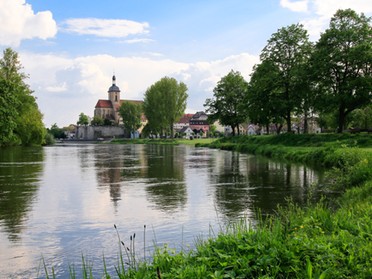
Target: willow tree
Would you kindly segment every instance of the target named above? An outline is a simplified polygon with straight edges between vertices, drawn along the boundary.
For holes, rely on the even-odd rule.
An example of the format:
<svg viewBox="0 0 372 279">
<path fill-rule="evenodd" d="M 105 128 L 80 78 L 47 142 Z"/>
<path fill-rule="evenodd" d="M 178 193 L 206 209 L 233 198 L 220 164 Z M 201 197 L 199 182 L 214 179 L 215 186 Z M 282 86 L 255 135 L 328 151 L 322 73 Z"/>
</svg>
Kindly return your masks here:
<svg viewBox="0 0 372 279">
<path fill-rule="evenodd" d="M 42 121 L 42 115 L 37 105 L 35 97 L 31 94 L 33 93 L 25 81 L 28 76 L 21 72 L 22 67 L 16 52 L 9 48 L 3 51 L 3 57 L 0 61 L 0 141 L 0 145 L 8 145 L 21 144 L 25 145 L 36 144 L 42 144 L 46 133 L 46 130 Z"/>
<path fill-rule="evenodd" d="M 348 9 L 346 10 L 338 10 L 331 20 L 329 27 L 321 36 L 315 47 L 315 49 L 312 59 L 313 67 L 315 74 L 315 82 L 322 94 L 321 98 L 318 103 L 319 106 L 328 111 L 332 109 L 337 111 L 338 132 L 340 133 L 344 130 L 347 116 L 354 110 L 371 104 L 372 98 L 372 29 L 370 24 L 371 18 L 367 17 L 363 14 L 359 15 L 353 10 Z"/>
<path fill-rule="evenodd" d="M 143 106 L 143 110 L 148 120 L 148 127 L 151 127 L 151 130 L 161 133 L 163 133 L 169 129 L 172 139 L 174 135 L 173 124 L 175 123 L 181 118 L 185 111 L 188 97 L 187 90 L 187 86 L 182 82 L 178 83 L 176 79 L 168 77 L 164 77 L 148 88 L 145 94 Z"/>
</svg>

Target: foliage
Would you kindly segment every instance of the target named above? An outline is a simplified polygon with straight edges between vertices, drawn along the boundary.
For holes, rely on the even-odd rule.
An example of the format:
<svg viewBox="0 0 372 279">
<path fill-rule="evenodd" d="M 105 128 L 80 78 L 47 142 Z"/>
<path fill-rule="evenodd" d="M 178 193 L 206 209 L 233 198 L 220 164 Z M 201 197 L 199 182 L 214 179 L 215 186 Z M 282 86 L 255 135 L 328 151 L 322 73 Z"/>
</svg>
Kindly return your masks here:
<svg viewBox="0 0 372 279">
<path fill-rule="evenodd" d="M 231 70 L 226 76 L 222 77 L 213 91 L 214 93 L 214 98 L 207 99 L 204 105 L 211 121 L 219 120 L 219 122 L 223 125 L 231 126 L 233 135 L 235 135 L 235 129 L 237 129 L 238 136 L 240 134 L 239 125 L 247 120 L 247 119 L 244 107 L 244 102 L 248 84 L 244 79 L 239 72 Z"/>
<path fill-rule="evenodd" d="M 91 122 L 91 125 L 94 126 L 100 126 L 104 125 L 104 119 L 100 116 L 96 116 L 98 115 L 94 116 Z"/>
<path fill-rule="evenodd" d="M 358 109 L 357 109 L 350 113 L 350 117 L 349 122 L 350 120 L 350 126 L 354 128 L 367 129 L 372 129 L 372 104 L 364 108 Z"/>
<path fill-rule="evenodd" d="M 370 104 L 372 100 L 371 90 L 372 84 L 372 70 L 371 66 L 372 58 L 372 29 L 370 24 L 371 18 L 367 18 L 364 14 L 359 15 L 348 8 L 347 10 L 338 10 L 331 20 L 329 28 L 322 34 L 315 47 L 315 50 L 311 61 L 315 76 L 314 82 L 322 94 L 318 103 L 323 109 L 328 111 L 331 109 L 337 111 L 338 132 L 342 132 L 345 128 L 346 118 L 352 111 Z"/>
<path fill-rule="evenodd" d="M 188 95 L 187 92 L 187 87 L 183 82 L 178 83 L 175 78 L 164 77 L 148 88 L 145 94 L 143 106 L 143 109 L 148 121 L 146 130 L 152 131 L 155 134 L 161 133 L 162 134 L 169 129 L 172 137 L 173 137 L 173 124 L 181 118 L 186 108 L 186 103 Z"/>
<path fill-rule="evenodd" d="M 312 95 L 308 93 L 310 87 L 306 85 L 306 78 L 303 78 L 305 74 L 304 67 L 310 56 L 312 46 L 308 39 L 308 34 L 301 24 L 293 24 L 280 29 L 272 35 L 264 49 L 262 51 L 260 56 L 261 60 L 264 65 L 260 67 L 255 68 L 260 70 L 255 75 L 253 90 L 259 95 L 263 94 L 265 97 L 270 96 L 270 101 L 269 116 L 281 117 L 286 120 L 287 127 L 287 131 L 290 132 L 292 128 L 291 119 L 293 112 L 303 110 L 308 113 L 309 107 L 300 107 L 309 101 L 305 98 Z M 274 114 L 270 114 L 270 108 L 275 108 Z M 269 84 L 265 84 L 264 80 L 269 80 Z M 257 97 L 250 100 L 257 101 Z M 259 105 L 253 104 L 257 107 Z"/>
<path fill-rule="evenodd" d="M 0 137 L 0 146 L 20 144 L 24 145 L 41 144 L 44 142 L 45 134 L 45 128 L 42 119 L 42 115 L 39 110 L 35 99 L 32 95 L 32 92 L 29 87 L 24 81 L 27 77 L 24 73 L 20 72 L 22 68 L 16 52 L 9 48 L 3 51 L 3 57 L 0 61 L 0 128 L 1 132 Z"/>
<path fill-rule="evenodd" d="M 278 81 L 279 72 L 276 66 L 270 61 L 263 61 L 261 64 L 255 65 L 248 88 L 247 101 L 248 105 L 247 109 L 250 120 L 254 123 L 265 126 L 268 129 L 269 124 L 274 123 L 277 129 L 277 133 L 280 133 L 283 125 L 284 119 L 282 116 L 282 111 L 284 111 L 284 104 L 281 100 L 280 92 L 278 92 L 277 79 Z"/>
<path fill-rule="evenodd" d="M 89 124 L 89 120 L 88 116 L 81 112 L 79 116 L 79 120 L 77 121 L 77 125 L 83 125 L 85 126 Z"/>
<path fill-rule="evenodd" d="M 122 118 L 125 129 L 130 133 L 137 131 L 141 126 L 141 124 L 142 106 L 138 104 L 132 103 L 127 101 L 122 103 L 119 109 L 119 113 Z"/>
<path fill-rule="evenodd" d="M 55 122 L 51 127 L 50 129 L 47 129 L 48 133 L 52 135 L 55 139 L 59 139 L 66 138 L 66 133 L 65 135 L 64 129 L 58 127 L 58 126 Z"/>
</svg>

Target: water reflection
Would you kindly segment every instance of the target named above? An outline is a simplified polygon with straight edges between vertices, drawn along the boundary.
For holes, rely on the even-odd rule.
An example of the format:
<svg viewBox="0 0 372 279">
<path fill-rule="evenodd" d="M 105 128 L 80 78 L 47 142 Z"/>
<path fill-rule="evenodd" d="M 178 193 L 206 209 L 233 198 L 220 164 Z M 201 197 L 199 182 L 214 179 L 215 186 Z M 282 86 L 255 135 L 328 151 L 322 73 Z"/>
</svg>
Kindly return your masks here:
<svg viewBox="0 0 372 279">
<path fill-rule="evenodd" d="M 135 232 L 139 235 L 145 225 L 153 229 L 156 239 L 146 238 L 147 244 L 155 242 L 159 245 L 166 243 L 173 247 L 180 247 L 182 243 L 192 246 L 196 236 L 208 236 L 211 231 L 216 232 L 225 223 L 246 215 L 254 222 L 257 209 L 265 213 L 272 213 L 278 203 L 285 203 L 285 196 L 292 196 L 294 200 L 303 203 L 311 186 L 321 176 L 318 172 L 303 166 L 272 161 L 262 158 L 239 153 L 186 146 L 148 145 L 94 145 L 68 144 L 44 148 L 0 149 L 0 274 L 5 278 L 36 278 L 34 271 L 42 254 L 49 266 L 54 265 L 57 278 L 69 278 L 69 265 L 81 263 L 82 253 L 92 260 L 94 277 L 102 277 L 102 254 L 105 254 L 106 263 L 114 275 L 117 262 L 117 237 L 112 224 L 118 225 L 124 237 Z M 146 245 L 138 238 L 136 245 L 142 248 Z"/>
<path fill-rule="evenodd" d="M 168 211 L 174 211 L 179 208 L 182 209 L 187 201 L 187 193 L 184 178 L 184 166 L 185 148 L 173 147 L 163 145 L 148 145 L 146 148 L 146 154 L 148 154 L 147 166 L 147 171 L 146 175 L 148 179 L 148 185 L 145 190 L 148 194 L 148 200 L 152 202 L 157 209 Z"/>
<path fill-rule="evenodd" d="M 24 148 L 17 147 L 13 148 L 6 148 L 0 149 L 0 228 L 3 227 L 8 236 L 9 240 L 16 241 L 20 239 L 28 213 L 31 209 L 37 193 L 39 176 L 43 169 L 43 162 L 44 154 L 41 148 Z"/>
<path fill-rule="evenodd" d="M 229 152 L 222 155 L 224 156 L 218 158 L 218 163 L 213 164 L 219 169 L 211 172 L 211 180 L 214 187 L 215 202 L 219 212 L 229 219 L 237 219 L 235 218 L 248 212 L 246 210 L 251 208 L 251 197 L 248 191 L 249 187 L 248 176 L 245 171 L 247 163 L 244 159 L 241 158 L 241 154 L 234 152 Z M 246 154 L 242 156 L 246 159 Z"/>
<path fill-rule="evenodd" d="M 148 200 L 156 210 L 175 211 L 183 207 L 187 201 L 187 195 L 186 186 L 184 178 L 184 163 L 185 149 L 171 146 L 153 145 L 123 145 L 121 146 L 110 145 L 94 150 L 95 158 L 94 158 L 99 189 L 109 189 L 111 199 L 116 208 L 125 188 L 145 185 Z"/>
<path fill-rule="evenodd" d="M 266 214 L 273 213 L 278 204 L 285 204 L 289 197 L 294 201 L 298 203 L 303 204 L 309 196 L 312 189 L 313 184 L 319 180 L 319 173 L 306 166 L 273 161 L 266 158 L 233 152 L 218 153 L 214 162 L 211 161 L 211 167 L 210 175 L 216 201 L 216 205 L 221 213 L 229 220 L 248 215 L 253 211 L 260 210 L 261 213 Z"/>
</svg>

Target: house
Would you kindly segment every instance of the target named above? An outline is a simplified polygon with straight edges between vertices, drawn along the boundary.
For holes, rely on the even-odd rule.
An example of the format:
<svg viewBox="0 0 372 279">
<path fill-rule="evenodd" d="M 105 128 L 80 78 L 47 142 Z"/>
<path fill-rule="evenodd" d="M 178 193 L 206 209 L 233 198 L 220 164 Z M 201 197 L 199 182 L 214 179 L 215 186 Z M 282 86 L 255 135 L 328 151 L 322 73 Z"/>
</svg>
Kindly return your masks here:
<svg viewBox="0 0 372 279">
<path fill-rule="evenodd" d="M 190 128 L 194 131 L 195 134 L 198 134 L 203 137 L 206 137 L 209 130 L 208 115 L 205 113 L 201 111 L 193 115 L 190 120 L 189 123 Z"/>
<path fill-rule="evenodd" d="M 193 138 L 194 134 L 193 130 L 188 126 L 186 126 L 182 128 L 179 132 L 182 136 L 183 134 L 183 137 L 189 139 Z"/>
<path fill-rule="evenodd" d="M 189 126 L 189 122 L 193 115 L 194 114 L 184 114 L 178 122 L 173 125 L 175 131 L 180 132 L 181 129 L 187 126 L 187 127 Z"/>
</svg>

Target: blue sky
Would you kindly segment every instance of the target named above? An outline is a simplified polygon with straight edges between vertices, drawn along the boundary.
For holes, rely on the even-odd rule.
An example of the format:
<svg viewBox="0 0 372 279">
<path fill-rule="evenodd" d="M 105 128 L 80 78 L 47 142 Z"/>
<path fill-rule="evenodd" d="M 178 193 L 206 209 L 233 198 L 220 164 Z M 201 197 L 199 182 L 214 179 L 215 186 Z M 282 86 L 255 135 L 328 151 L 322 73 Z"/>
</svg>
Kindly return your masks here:
<svg viewBox="0 0 372 279">
<path fill-rule="evenodd" d="M 213 89 L 218 81 L 232 69 L 239 71 L 248 81 L 253 65 L 259 62 L 259 54 L 272 34 L 282 27 L 301 22 L 309 32 L 311 40 L 315 41 L 328 25 L 330 18 L 338 8 L 350 8 L 368 15 L 372 14 L 372 3 L 368 0 L 233 0 L 185 0 L 181 1 L 119 0 L 93 1 L 81 0 L 0 0 L 0 49 L 11 47 L 19 53 L 24 70 L 31 77 L 27 81 L 35 92 L 40 109 L 44 115 L 44 122 L 48 128 L 54 123 L 61 127 L 77 121 L 80 111 L 92 117 L 97 99 L 106 99 L 113 72 L 117 78 L 117 84 L 121 90 L 122 99 L 134 99 L 141 100 L 147 88 L 164 76 L 170 76 L 187 84 L 189 97 L 186 112 L 195 112 L 203 109 L 204 100 L 213 96 Z"/>
</svg>

